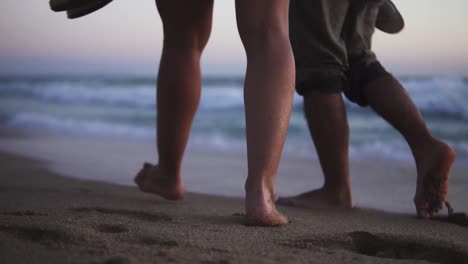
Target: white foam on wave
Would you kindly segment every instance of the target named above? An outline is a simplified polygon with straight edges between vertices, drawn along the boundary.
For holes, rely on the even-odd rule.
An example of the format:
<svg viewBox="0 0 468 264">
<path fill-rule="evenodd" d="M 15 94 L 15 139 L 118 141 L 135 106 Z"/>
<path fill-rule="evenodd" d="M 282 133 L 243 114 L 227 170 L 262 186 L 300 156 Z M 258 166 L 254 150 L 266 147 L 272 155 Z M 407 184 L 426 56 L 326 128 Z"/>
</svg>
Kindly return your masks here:
<svg viewBox="0 0 468 264">
<path fill-rule="evenodd" d="M 119 136 L 142 137 L 149 137 L 154 135 L 155 131 L 152 129 L 145 127 L 140 127 L 133 125 L 126 125 L 94 120 L 80 120 L 62 117 L 57 117 L 49 115 L 25 112 L 16 114 L 14 117 L 10 118 L 6 124 L 6 126 L 25 129 L 43 129 L 70 133 L 106 136 Z"/>
<path fill-rule="evenodd" d="M 433 113 L 439 113 L 460 116 L 468 120 L 468 87 L 462 78 L 446 77 L 434 77 L 422 80 L 412 80 L 404 81 L 403 84 L 416 104 L 422 112 Z"/>
<path fill-rule="evenodd" d="M 239 108 L 243 108 L 243 93 L 242 89 L 238 86 L 233 85 L 218 87 L 220 86 L 213 86 L 207 87 L 202 89 L 202 95 L 200 105 L 200 110 L 215 110 L 224 109 Z"/>
<path fill-rule="evenodd" d="M 385 142 L 379 141 L 369 142 L 369 143 L 356 146 L 351 145 L 349 150 L 351 159 L 359 159 L 357 160 L 372 158 L 370 159 L 380 158 L 393 160 L 406 161 L 412 161 L 413 158 L 410 149 L 405 142 L 401 141 Z"/>
<path fill-rule="evenodd" d="M 156 104 L 156 91 L 155 84 L 150 83 L 121 85 L 95 81 L 62 81 L 32 82 L 18 81 L 7 84 L 0 84 L 0 91 L 7 95 L 8 93 L 31 97 L 36 100 L 44 102 L 52 102 L 72 104 L 89 104 L 122 105 L 135 107 L 154 108 Z M 202 87 L 202 95 L 200 105 L 201 110 L 242 109 L 244 108 L 243 90 L 241 84 L 232 83 L 223 85 L 209 85 Z M 298 105 L 303 101 L 297 94 L 294 99 L 295 105 Z"/>
<path fill-rule="evenodd" d="M 220 86 L 216 85 L 212 85 L 207 87 L 203 87 L 200 105 L 200 110 L 211 110 L 234 109 L 244 109 L 244 93 L 241 85 L 236 84 L 232 84 L 230 85 L 224 85 Z M 295 94 L 294 97 L 294 106 L 298 106 L 302 105 L 302 99 L 299 95 Z"/>
<path fill-rule="evenodd" d="M 34 113 L 19 113 L 8 121 L 7 126 L 16 128 L 25 129 L 29 131 L 40 130 L 64 132 L 70 134 L 112 137 L 113 136 L 138 139 L 153 139 L 156 133 L 155 129 L 148 127 L 142 127 L 99 121 L 79 120 Z M 411 151 L 403 139 L 394 139 L 385 141 L 379 140 L 374 140 L 367 143 L 354 144 L 350 146 L 350 158 L 356 160 L 374 158 L 404 161 L 413 161 Z M 211 132 L 196 133 L 192 135 L 188 147 L 203 150 L 215 150 L 227 152 L 246 153 L 245 137 L 234 138 L 227 135 L 221 131 Z M 313 159 L 317 159 L 317 155 L 311 139 L 308 135 L 303 135 L 299 137 L 289 136 L 284 147 L 284 151 L 285 155 L 305 157 Z M 468 142 L 458 143 L 447 141 L 456 151 L 461 159 L 468 157 Z"/>
<path fill-rule="evenodd" d="M 103 104 L 126 105 L 140 107 L 151 107 L 155 105 L 155 88 L 148 85 L 132 85 L 131 87 L 121 86 L 109 86 L 101 82 L 89 82 L 52 81 L 48 82 L 29 83 L 20 82 L 1 87 L 4 92 L 9 91 L 14 94 L 28 95 L 38 100 L 45 101 L 50 101 L 64 103 L 78 103 L 85 104 L 96 103 Z"/>
<path fill-rule="evenodd" d="M 6 125 L 29 129 L 47 129 L 72 133 L 80 133 L 96 135 L 117 135 L 127 137 L 154 137 L 155 131 L 148 117 L 142 122 L 142 116 L 153 110 L 145 108 L 155 106 L 155 89 L 151 82 L 137 83 L 125 82 L 127 83 L 95 81 L 65 81 L 23 82 L 18 81 L 6 85 L 0 82 L 0 95 L 5 102 L 18 102 L 8 108 L 2 119 L 8 120 Z M 194 126 L 190 144 L 197 147 L 239 152 L 245 150 L 245 136 L 240 132 L 245 130 L 243 107 L 243 90 L 239 83 L 219 84 L 210 84 L 203 88 L 200 109 L 203 113 L 197 115 L 199 119 Z M 468 128 L 463 118 L 468 119 L 468 85 L 459 78 L 425 78 L 427 79 L 403 80 L 404 85 L 423 113 L 438 113 L 455 115 L 456 119 L 447 118 L 443 115 L 432 119 L 430 125 L 433 131 L 445 136 L 447 140 L 453 139 L 452 146 L 463 156 L 468 157 L 468 135 L 463 135 Z M 403 139 L 389 132 L 392 128 L 379 118 L 374 118 L 367 110 L 359 111 L 352 110 L 349 118 L 355 137 L 350 149 L 352 158 L 369 157 L 377 156 L 392 159 L 411 160 L 411 154 Z M 301 108 L 297 108 L 291 118 L 289 138 L 285 146 L 285 152 L 315 158 L 316 154 L 304 120 Z M 131 115 L 124 118 L 115 119 L 116 113 L 115 109 L 120 109 L 124 112 L 131 111 Z M 31 95 L 27 99 L 11 97 L 8 89 L 24 96 Z M 302 106 L 302 98 L 295 94 L 294 106 Z M 70 111 L 70 105 L 77 102 L 84 105 L 74 105 L 75 110 Z M 65 103 L 51 107 L 50 101 Z M 31 109 L 31 101 L 41 105 Z M 123 109 L 122 105 L 129 106 Z"/>
<path fill-rule="evenodd" d="M 457 77 L 430 77 L 426 78 L 420 78 L 408 79 L 402 78 L 401 82 L 420 111 L 425 114 L 434 115 L 452 116 L 453 117 L 468 120 L 468 84 L 463 78 Z M 359 106 L 346 100 L 346 106 L 354 110 L 361 108 Z"/>
</svg>

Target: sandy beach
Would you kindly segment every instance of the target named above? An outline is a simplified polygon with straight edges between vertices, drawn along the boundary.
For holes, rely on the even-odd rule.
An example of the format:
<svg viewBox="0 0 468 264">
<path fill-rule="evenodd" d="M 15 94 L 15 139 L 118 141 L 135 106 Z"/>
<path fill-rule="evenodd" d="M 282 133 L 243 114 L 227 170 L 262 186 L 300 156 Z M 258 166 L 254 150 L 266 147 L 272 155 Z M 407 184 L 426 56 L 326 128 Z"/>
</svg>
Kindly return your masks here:
<svg viewBox="0 0 468 264">
<path fill-rule="evenodd" d="M 312 263 L 322 264 L 417 263 L 468 264 L 468 32 L 467 1 L 387 1 L 381 0 L 305 3 L 298 5 L 293 1 L 207 1 L 201 2 L 82 0 L 17 1 L 2 1 L 0 60 L 0 264 L 142 264 L 165 263 L 189 264 Z M 249 216 L 254 224 L 285 224 L 277 227 L 254 227 L 246 224 L 244 193 L 249 173 Z M 424 208 L 431 212 L 443 198 L 447 206 L 426 220 L 416 218 L 415 199 L 420 217 L 425 217 Z M 270 203 L 292 195 L 306 199 L 286 199 L 274 212 Z M 143 191 L 154 191 L 174 199 L 186 196 L 180 201 L 170 201 Z M 157 164 L 162 165 L 150 171 L 141 170 L 145 163 Z M 167 179 L 153 181 L 152 175 L 165 175 Z M 319 158 L 324 165 L 327 178 L 326 185 Z M 139 170 L 138 186 L 133 181 Z"/>
<path fill-rule="evenodd" d="M 141 193 L 136 187 L 65 177 L 49 170 L 54 163 L 3 153 L 0 157 L 2 172 L 0 187 L 0 263 L 242 263 L 468 263 L 468 232 L 466 227 L 435 221 L 418 221 L 413 214 L 392 213 L 360 208 L 345 210 L 318 208 L 314 210 L 280 207 L 281 211 L 290 216 L 291 223 L 283 227 L 275 228 L 248 227 L 243 224 L 243 199 L 192 193 L 182 202 L 170 202 L 148 194 Z M 10 140 L 25 138 L 11 133 L 6 137 Z M 391 174 L 403 170 L 390 169 L 385 172 Z M 292 161 L 286 161 L 285 167 Z M 215 172 L 223 171 L 222 167 Z"/>
</svg>

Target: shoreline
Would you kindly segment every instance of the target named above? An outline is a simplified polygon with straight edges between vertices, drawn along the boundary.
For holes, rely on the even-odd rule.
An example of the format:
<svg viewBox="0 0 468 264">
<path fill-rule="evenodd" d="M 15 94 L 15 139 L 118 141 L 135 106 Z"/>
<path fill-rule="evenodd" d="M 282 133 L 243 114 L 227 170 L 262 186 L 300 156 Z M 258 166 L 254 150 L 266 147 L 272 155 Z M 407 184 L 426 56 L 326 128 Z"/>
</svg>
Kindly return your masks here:
<svg viewBox="0 0 468 264">
<path fill-rule="evenodd" d="M 133 177 L 145 161 L 154 162 L 156 155 L 154 144 L 149 144 L 145 141 L 114 138 L 67 135 L 46 132 L 34 133 L 9 129 L 0 129 L 0 151 L 44 161 L 52 172 L 69 177 L 88 180 L 93 180 L 129 186 L 134 186 Z M 373 160 L 350 161 L 351 177 L 354 203 L 358 207 L 370 208 L 399 213 L 414 213 L 413 198 L 416 182 L 416 175 L 414 163 L 377 159 Z M 189 191 L 229 197 L 244 197 L 244 183 L 246 176 L 246 157 L 241 153 L 188 148 L 182 169 L 184 180 Z M 289 196 L 320 187 L 323 182 L 320 165 L 317 160 L 283 154 L 277 179 L 277 188 L 278 196 Z M 468 211 L 468 181 L 465 177 L 468 167 L 457 161 L 451 173 L 451 184 L 448 199 L 458 211 Z"/>
<path fill-rule="evenodd" d="M 122 186 L 107 183 L 63 177 L 48 171 L 46 163 L 9 154 L 0 153 L 0 162 L 3 174 L 0 189 L 0 263 L 18 263 L 235 263 L 413 263 L 417 260 L 447 263 L 465 263 L 468 259 L 468 238 L 466 228 L 441 222 L 417 220 L 413 215 L 388 213 L 365 209 L 340 210 L 336 209 L 320 209 L 312 210 L 284 207 L 278 208 L 290 217 L 291 223 L 280 228 L 247 227 L 243 225 L 243 199 L 191 193 L 182 202 L 171 202 L 139 191 L 136 187 Z"/>
</svg>

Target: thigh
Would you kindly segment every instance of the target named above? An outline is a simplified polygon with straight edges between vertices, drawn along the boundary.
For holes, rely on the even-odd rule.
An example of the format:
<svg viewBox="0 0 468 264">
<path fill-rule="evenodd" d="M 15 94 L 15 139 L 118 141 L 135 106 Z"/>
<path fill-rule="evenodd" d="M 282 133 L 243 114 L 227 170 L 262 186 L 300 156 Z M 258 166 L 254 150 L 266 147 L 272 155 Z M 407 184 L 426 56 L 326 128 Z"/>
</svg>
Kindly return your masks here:
<svg viewBox="0 0 468 264">
<path fill-rule="evenodd" d="M 348 20 L 349 0 L 292 0 L 290 6 L 290 37 L 296 64 L 296 86 L 297 92 L 301 95 L 311 90 L 317 90 L 323 92 L 340 92 L 346 78 L 345 73 L 348 66 L 348 62 L 346 44 L 342 36 L 346 29 L 346 21 Z"/>
<path fill-rule="evenodd" d="M 163 23 L 164 36 L 165 42 L 170 41 L 174 44 L 178 44 L 182 45 L 187 44 L 197 44 L 204 46 L 208 40 L 211 32 L 213 5 L 213 0 L 156 0 L 157 8 Z"/>
<path fill-rule="evenodd" d="M 372 50 L 372 38 L 375 31 L 375 25 L 380 6 L 384 0 L 368 0 L 360 2 L 360 5 L 355 5 L 352 9 L 355 22 L 350 24 L 349 32 L 347 40 L 347 49 L 349 60 L 348 81 L 348 85 L 344 90 L 346 97 L 351 101 L 363 106 L 367 105 L 367 99 L 365 95 L 364 90 L 368 83 L 381 78 L 389 74 L 377 59 L 376 55 Z"/>
<path fill-rule="evenodd" d="M 290 7 L 290 36 L 291 42 L 296 59 L 297 66 L 312 68 L 321 68 L 325 65 L 341 66 L 346 63 L 347 56 L 345 44 L 341 37 L 348 10 L 348 0 L 292 0 Z"/>
</svg>

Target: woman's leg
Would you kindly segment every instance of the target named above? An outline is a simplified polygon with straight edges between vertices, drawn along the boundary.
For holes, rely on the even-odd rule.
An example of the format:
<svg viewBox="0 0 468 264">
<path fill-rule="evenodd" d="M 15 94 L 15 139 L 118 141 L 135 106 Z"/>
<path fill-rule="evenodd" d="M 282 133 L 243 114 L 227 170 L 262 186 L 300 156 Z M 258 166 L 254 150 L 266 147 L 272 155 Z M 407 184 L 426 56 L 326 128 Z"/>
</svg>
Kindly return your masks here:
<svg viewBox="0 0 468 264">
<path fill-rule="evenodd" d="M 186 191 L 181 177 L 181 165 L 186 145 L 188 140 L 193 119 L 199 104 L 201 85 L 200 57 L 210 35 L 212 19 L 213 0 L 186 1 L 182 0 L 157 0 L 156 4 L 163 23 L 164 37 L 163 49 L 160 63 L 157 86 L 157 148 L 159 156 L 158 166 L 146 166 L 139 174 L 135 180 L 141 189 L 146 192 L 152 192 L 168 199 L 182 199 Z"/>
<path fill-rule="evenodd" d="M 247 68 L 244 95 L 246 114 L 248 161 L 248 177 L 246 183 L 246 213 L 248 224 L 269 226 L 284 224 L 288 222 L 287 218 L 275 209 L 275 179 L 289 122 L 294 90 L 294 61 L 289 39 L 288 17 L 289 1 L 281 0 L 236 0 L 236 8 L 238 29 L 247 54 Z"/>
</svg>

